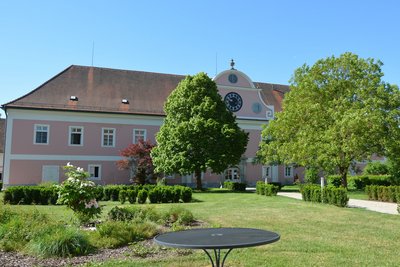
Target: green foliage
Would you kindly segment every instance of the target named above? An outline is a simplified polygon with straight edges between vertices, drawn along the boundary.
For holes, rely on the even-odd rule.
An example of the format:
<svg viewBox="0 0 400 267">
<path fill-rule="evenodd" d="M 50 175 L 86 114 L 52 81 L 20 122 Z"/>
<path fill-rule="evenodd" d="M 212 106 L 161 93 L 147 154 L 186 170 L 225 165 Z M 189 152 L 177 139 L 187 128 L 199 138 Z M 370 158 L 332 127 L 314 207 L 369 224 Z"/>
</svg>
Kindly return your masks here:
<svg viewBox="0 0 400 267">
<path fill-rule="evenodd" d="M 148 191 L 144 189 L 140 190 L 138 193 L 137 200 L 139 204 L 143 204 L 147 202 L 146 201 L 148 196 Z"/>
<path fill-rule="evenodd" d="M 43 257 L 69 257 L 74 256 L 85 255 L 93 251 L 94 247 L 90 244 L 86 235 L 80 230 L 76 228 L 72 227 L 66 227 L 63 225 L 59 225 L 51 225 L 48 227 L 44 228 L 31 239 L 27 245 L 27 250 L 31 253 L 38 256 Z"/>
<path fill-rule="evenodd" d="M 204 73 L 200 73 L 194 76 L 187 76 L 169 96 L 164 108 L 166 115 L 164 122 L 156 136 L 157 146 L 150 152 L 157 172 L 186 174 L 195 172 L 198 189 L 201 189 L 201 173 L 209 169 L 216 173 L 222 173 L 228 166 L 237 164 L 245 150 L 248 140 L 248 134 L 241 130 L 235 120 L 235 116 L 227 108 L 218 92 L 216 84 Z"/>
<path fill-rule="evenodd" d="M 58 198 L 58 190 L 56 186 L 13 186 L 8 188 L 4 191 L 4 195 L 3 197 L 4 203 L 11 204 L 23 204 L 28 205 L 33 204 L 42 205 L 55 204 Z"/>
<path fill-rule="evenodd" d="M 387 202 L 392 202 L 397 203 L 395 202 L 400 202 L 400 186 L 388 186 L 372 185 L 368 185 L 365 187 L 365 191 L 367 194 L 369 199 L 371 200 L 375 200 Z"/>
<path fill-rule="evenodd" d="M 35 210 L 31 212 L 15 212 L 10 210 L 12 209 L 0 205 L 0 250 L 7 251 L 20 251 L 24 249 L 26 245 L 36 234 L 36 233 L 41 231 L 41 229 L 48 227 L 49 221 L 48 217 L 43 215 L 39 213 Z"/>
<path fill-rule="evenodd" d="M 339 175 L 330 175 L 326 177 L 327 181 L 327 184 L 330 185 L 337 187 L 340 187 L 342 183 L 341 178 L 341 176 Z"/>
<path fill-rule="evenodd" d="M 125 192 L 127 192 L 127 197 L 130 204 L 132 204 L 136 203 L 136 199 L 137 195 L 136 190 L 132 189 L 129 189 Z"/>
<path fill-rule="evenodd" d="M 166 223 L 171 224 L 185 225 L 189 225 L 194 222 L 194 217 L 192 213 L 188 210 L 182 207 L 176 206 L 174 206 L 170 208 L 168 212 L 166 212 L 164 216 Z"/>
<path fill-rule="evenodd" d="M 96 196 L 96 186 L 93 182 L 86 180 L 90 175 L 81 168 L 72 166 L 68 163 L 64 168 L 66 171 L 66 176 L 68 177 L 59 187 L 59 198 L 57 202 L 59 204 L 64 204 L 73 211 L 76 216 L 81 224 L 87 223 L 94 218 L 99 217 L 101 213 L 101 208 L 98 204 L 95 198 Z"/>
<path fill-rule="evenodd" d="M 368 162 L 363 171 L 363 174 L 368 175 L 384 175 L 389 174 L 389 167 L 387 164 L 377 161 L 375 162 Z"/>
<path fill-rule="evenodd" d="M 335 205 L 339 207 L 346 207 L 349 199 L 347 195 L 347 191 L 345 188 L 341 187 L 329 186 L 325 186 L 322 191 L 320 186 L 312 184 L 308 184 L 301 187 L 301 191 L 302 197 L 304 201 L 319 202 Z"/>
<path fill-rule="evenodd" d="M 396 143 L 400 136 L 399 119 L 400 93 L 397 86 L 392 86 L 381 81 L 383 74 L 381 70 L 382 62 L 371 59 L 363 59 L 351 53 L 345 53 L 338 57 L 334 56 L 319 60 L 312 66 L 304 65 L 296 70 L 291 80 L 291 91 L 286 93 L 282 105 L 283 112 L 276 113 L 276 118 L 268 123 L 262 133 L 264 139 L 261 143 L 258 155 L 266 163 L 273 162 L 296 163 L 302 166 L 314 166 L 329 173 L 337 173 L 341 175 L 343 182 L 343 186 L 347 187 L 347 173 L 353 161 L 367 159 L 374 153 L 380 154 L 384 153 L 391 143 Z"/>
<path fill-rule="evenodd" d="M 233 191 L 238 191 L 242 192 L 246 191 L 246 183 L 242 183 L 236 182 L 225 181 L 223 187 Z"/>
<path fill-rule="evenodd" d="M 276 196 L 280 189 L 280 183 L 266 183 L 263 181 L 257 181 L 256 184 L 256 193 L 261 195 L 272 196 Z"/>
<path fill-rule="evenodd" d="M 318 183 L 320 178 L 319 176 L 319 172 L 318 168 L 313 167 L 309 167 L 305 169 L 305 174 L 304 178 L 306 183 L 314 184 Z"/>
<path fill-rule="evenodd" d="M 120 190 L 119 193 L 119 200 L 121 204 L 124 204 L 126 202 L 127 196 L 127 191 L 125 190 Z"/>
<path fill-rule="evenodd" d="M 261 195 L 265 195 L 265 187 L 266 183 L 263 181 L 257 181 L 256 184 L 256 193 Z"/>
<path fill-rule="evenodd" d="M 182 201 L 186 203 L 191 202 L 192 198 L 192 189 L 188 187 L 181 187 L 181 195 L 180 197 Z"/>
<path fill-rule="evenodd" d="M 91 233 L 91 241 L 96 247 L 103 248 L 114 248 L 123 246 L 146 238 L 150 238 L 154 236 L 158 233 L 158 228 L 156 224 L 150 221 L 135 222 L 117 221 L 108 221 L 99 225 L 94 233 Z"/>
<path fill-rule="evenodd" d="M 272 184 L 265 184 L 265 195 L 268 196 L 276 196 L 279 190 L 279 186 Z"/>
<path fill-rule="evenodd" d="M 353 185 L 356 189 L 362 190 L 363 189 L 368 185 L 381 185 L 386 186 L 393 185 L 397 185 L 397 184 L 393 179 L 391 175 L 363 175 L 359 176 L 350 176 L 349 179 L 349 184 Z"/>
</svg>

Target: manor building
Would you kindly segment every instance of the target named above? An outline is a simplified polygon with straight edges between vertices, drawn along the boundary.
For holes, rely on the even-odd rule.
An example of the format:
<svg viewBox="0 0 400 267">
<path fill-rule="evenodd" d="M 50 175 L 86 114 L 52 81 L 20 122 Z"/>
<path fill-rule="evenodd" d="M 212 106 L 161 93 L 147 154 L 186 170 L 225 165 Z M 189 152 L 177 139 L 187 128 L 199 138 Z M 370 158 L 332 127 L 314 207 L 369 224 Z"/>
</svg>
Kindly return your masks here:
<svg viewBox="0 0 400 267">
<path fill-rule="evenodd" d="M 38 184 L 44 182 L 60 182 L 65 179 L 62 167 L 70 162 L 89 171 L 92 180 L 99 184 L 129 184 L 129 171 L 119 170 L 115 162 L 121 159 L 120 151 L 141 138 L 155 143 L 155 136 L 163 122 L 165 115 L 163 108 L 167 97 L 186 76 L 178 75 L 72 65 L 34 90 L 23 96 L 2 106 L 6 114 L 6 125 L 3 178 L 4 186 Z M 281 111 L 281 104 L 285 93 L 289 91 L 289 86 L 268 83 L 254 82 L 244 73 L 234 68 L 232 63 L 232 68 L 219 73 L 214 79 L 220 94 L 227 106 L 235 115 L 239 126 L 249 134 L 249 142 L 245 153 L 239 163 L 226 169 L 224 173 L 217 174 L 208 172 L 202 174 L 203 187 L 220 186 L 225 180 L 243 182 L 253 187 L 257 181 L 267 179 L 272 182 L 293 183 L 295 177 L 303 177 L 302 169 L 291 166 L 264 166 L 253 162 L 259 146 L 262 127 L 274 118 L 275 112 Z M 168 184 L 181 184 L 195 186 L 194 175 L 168 175 Z"/>
</svg>

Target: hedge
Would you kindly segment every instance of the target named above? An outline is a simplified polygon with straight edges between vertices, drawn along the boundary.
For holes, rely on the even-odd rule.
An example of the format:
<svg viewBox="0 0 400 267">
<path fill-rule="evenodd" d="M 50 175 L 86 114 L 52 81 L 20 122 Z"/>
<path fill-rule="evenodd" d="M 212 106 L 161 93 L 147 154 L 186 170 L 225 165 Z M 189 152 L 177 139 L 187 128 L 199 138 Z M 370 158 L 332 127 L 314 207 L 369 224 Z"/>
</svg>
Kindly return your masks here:
<svg viewBox="0 0 400 267">
<path fill-rule="evenodd" d="M 57 200 L 58 196 L 58 191 L 56 187 L 32 186 L 13 186 L 8 188 L 4 191 L 4 195 L 3 197 L 4 203 L 11 204 L 23 204 L 28 205 L 33 204 L 42 205 L 55 204 Z"/>
<path fill-rule="evenodd" d="M 395 202 L 393 203 L 399 202 L 400 204 L 400 186 L 386 186 L 372 185 L 368 185 L 365 187 L 365 191 L 367 194 L 369 199 L 371 200 L 375 200 L 387 202 Z"/>
<path fill-rule="evenodd" d="M 301 187 L 301 191 L 302 197 L 304 201 L 319 202 L 327 203 L 341 207 L 346 207 L 349 199 L 347 195 L 347 191 L 345 188 L 332 186 L 333 185 L 325 186 L 322 191 L 319 185 L 309 184 L 311 185 L 305 185 Z"/>
<path fill-rule="evenodd" d="M 246 183 L 242 183 L 236 182 L 225 181 L 224 184 L 224 188 L 226 188 L 230 190 L 237 191 L 246 191 Z"/>
<path fill-rule="evenodd" d="M 272 196 L 276 196 L 280 188 L 279 186 L 272 183 L 266 183 L 263 181 L 257 181 L 256 184 L 256 193 L 261 195 Z"/>
<path fill-rule="evenodd" d="M 107 201 L 119 201 L 124 204 L 127 201 L 132 204 L 137 202 L 141 204 L 146 202 L 148 197 L 151 203 L 176 203 L 180 201 L 185 202 L 190 202 L 192 199 L 192 190 L 191 188 L 179 185 L 172 186 L 140 185 L 108 185 L 104 186 L 96 186 L 96 199 Z M 4 203 L 13 204 L 23 204 L 27 205 L 32 204 L 41 204 L 39 205 L 55 204 L 58 197 L 58 189 L 54 186 L 50 187 L 46 186 L 13 186 L 7 188 L 4 192 Z"/>
<path fill-rule="evenodd" d="M 390 175 L 360 175 L 358 176 L 348 176 L 347 178 L 349 187 L 353 187 L 360 190 L 364 189 L 366 185 L 380 185 L 384 186 L 397 185 L 397 181 Z M 327 181 L 328 185 L 332 185 L 336 187 L 340 187 L 341 185 L 341 176 L 339 175 L 331 175 L 327 176 Z"/>
</svg>

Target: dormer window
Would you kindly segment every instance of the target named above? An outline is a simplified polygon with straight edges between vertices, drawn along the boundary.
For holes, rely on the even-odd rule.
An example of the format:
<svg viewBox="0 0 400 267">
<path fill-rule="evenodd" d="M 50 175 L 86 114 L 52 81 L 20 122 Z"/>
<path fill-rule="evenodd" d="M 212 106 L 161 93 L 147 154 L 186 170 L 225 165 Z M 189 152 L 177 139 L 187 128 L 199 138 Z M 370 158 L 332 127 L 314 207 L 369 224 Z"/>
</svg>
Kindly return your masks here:
<svg viewBox="0 0 400 267">
<path fill-rule="evenodd" d="M 73 95 L 71 97 L 70 95 L 70 100 L 73 101 L 78 101 L 78 97 Z"/>
</svg>

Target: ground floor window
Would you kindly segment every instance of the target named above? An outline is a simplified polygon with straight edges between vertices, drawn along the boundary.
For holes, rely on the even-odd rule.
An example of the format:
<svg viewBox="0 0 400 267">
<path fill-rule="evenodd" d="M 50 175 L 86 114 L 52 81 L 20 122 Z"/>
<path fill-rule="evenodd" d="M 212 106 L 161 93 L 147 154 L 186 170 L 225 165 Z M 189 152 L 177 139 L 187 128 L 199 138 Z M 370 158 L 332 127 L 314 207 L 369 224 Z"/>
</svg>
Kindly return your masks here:
<svg viewBox="0 0 400 267">
<path fill-rule="evenodd" d="M 60 167 L 56 165 L 45 165 L 43 166 L 42 167 L 42 182 L 53 182 L 58 183 L 59 181 L 59 171 Z"/>
<path fill-rule="evenodd" d="M 238 167 L 234 166 L 235 167 L 228 168 L 225 173 L 225 180 L 229 181 L 238 182 L 240 181 L 240 171 Z"/>
<path fill-rule="evenodd" d="M 101 165 L 97 165 L 91 164 L 89 165 L 88 166 L 88 171 L 90 175 L 89 179 L 100 180 L 101 178 Z"/>
<path fill-rule="evenodd" d="M 293 167 L 291 166 L 285 166 L 284 173 L 286 178 L 287 177 L 293 177 Z"/>
</svg>

